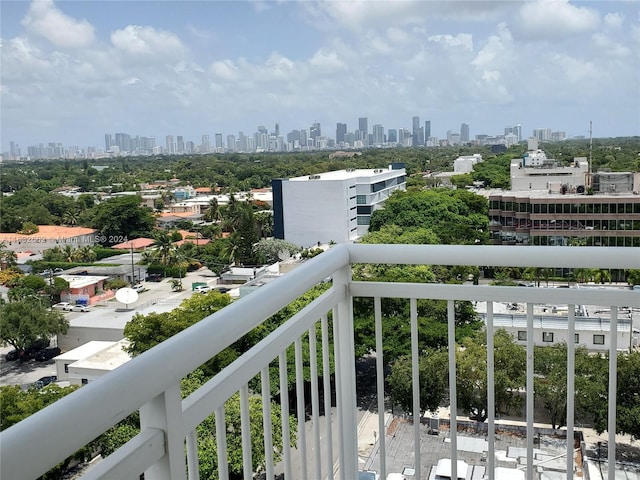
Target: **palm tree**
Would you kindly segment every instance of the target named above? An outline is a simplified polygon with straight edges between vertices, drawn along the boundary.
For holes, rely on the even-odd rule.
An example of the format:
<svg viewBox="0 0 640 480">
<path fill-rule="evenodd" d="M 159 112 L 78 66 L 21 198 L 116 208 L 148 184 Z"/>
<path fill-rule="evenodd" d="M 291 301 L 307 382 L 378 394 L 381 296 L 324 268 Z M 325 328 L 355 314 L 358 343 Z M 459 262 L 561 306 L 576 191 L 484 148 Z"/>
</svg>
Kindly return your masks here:
<svg viewBox="0 0 640 480">
<path fill-rule="evenodd" d="M 74 226 L 77 224 L 78 218 L 77 213 L 73 211 L 67 211 L 63 214 L 62 218 L 63 224 L 69 226 Z"/>
<path fill-rule="evenodd" d="M 3 269 L 17 265 L 17 254 L 12 250 L 6 249 L 6 244 L 3 240 L 0 244 L 0 269 Z"/>
<path fill-rule="evenodd" d="M 163 232 L 158 232 L 155 236 L 155 240 L 154 244 L 158 255 L 158 259 L 162 265 L 169 265 L 175 248 L 173 244 L 171 236 L 165 231 L 161 231 Z"/>
<path fill-rule="evenodd" d="M 64 258 L 64 261 L 70 263 L 74 261 L 74 250 L 72 246 L 68 244 L 64 246 L 64 247 L 61 251 L 62 254 Z"/>
<path fill-rule="evenodd" d="M 220 209 L 218 202 L 216 198 L 212 198 L 209 202 L 208 208 L 204 213 L 204 219 L 210 222 L 216 222 L 221 221 L 222 217 Z"/>
</svg>

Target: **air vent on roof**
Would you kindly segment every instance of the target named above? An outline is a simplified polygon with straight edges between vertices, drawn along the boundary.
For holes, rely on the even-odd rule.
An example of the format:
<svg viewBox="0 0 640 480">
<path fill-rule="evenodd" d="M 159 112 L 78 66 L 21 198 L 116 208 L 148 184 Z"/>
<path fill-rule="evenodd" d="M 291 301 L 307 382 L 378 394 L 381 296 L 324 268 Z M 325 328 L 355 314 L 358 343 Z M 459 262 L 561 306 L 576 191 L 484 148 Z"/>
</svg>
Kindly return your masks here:
<svg viewBox="0 0 640 480">
<path fill-rule="evenodd" d="M 321 176 L 319 175 L 311 175 L 307 178 L 309 178 L 309 180 L 316 180 L 321 178 Z"/>
<path fill-rule="evenodd" d="M 374 173 L 378 174 L 376 173 L 381 173 L 384 171 L 381 169 L 375 169 L 374 172 Z"/>
</svg>

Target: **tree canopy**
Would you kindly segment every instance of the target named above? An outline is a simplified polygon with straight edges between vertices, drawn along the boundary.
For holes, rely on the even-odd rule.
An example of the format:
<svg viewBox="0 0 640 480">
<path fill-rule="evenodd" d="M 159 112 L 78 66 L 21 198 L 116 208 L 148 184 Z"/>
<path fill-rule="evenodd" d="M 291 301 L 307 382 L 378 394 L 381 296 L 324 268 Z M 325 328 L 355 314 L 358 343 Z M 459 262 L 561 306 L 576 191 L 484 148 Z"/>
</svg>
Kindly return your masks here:
<svg viewBox="0 0 640 480">
<path fill-rule="evenodd" d="M 66 333 L 69 323 L 59 311 L 52 310 L 47 307 L 42 299 L 33 296 L 0 305 L 0 339 L 3 345 L 10 344 L 19 352 L 24 350 L 40 338 L 48 338 L 61 333 Z"/>
</svg>

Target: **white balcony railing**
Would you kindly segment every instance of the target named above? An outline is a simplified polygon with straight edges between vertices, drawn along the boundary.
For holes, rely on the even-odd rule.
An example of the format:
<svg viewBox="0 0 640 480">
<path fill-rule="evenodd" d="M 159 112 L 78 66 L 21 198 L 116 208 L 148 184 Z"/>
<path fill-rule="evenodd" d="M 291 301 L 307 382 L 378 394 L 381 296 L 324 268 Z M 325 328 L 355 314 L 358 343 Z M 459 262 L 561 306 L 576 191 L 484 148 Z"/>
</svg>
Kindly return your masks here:
<svg viewBox="0 0 640 480">
<path fill-rule="evenodd" d="M 264 419 L 271 419 L 269 366 L 278 360 L 281 383 L 287 383 L 287 350 L 292 346 L 295 353 L 297 417 L 304 420 L 306 405 L 311 404 L 311 436 L 307 438 L 303 421 L 299 421 L 296 450 L 290 445 L 288 392 L 281 391 L 282 426 L 263 422 L 266 478 L 274 478 L 272 435 L 275 429 L 283 429 L 283 470 L 287 479 L 357 478 L 358 459 L 352 299 L 356 297 L 373 297 L 376 335 L 377 391 L 384 392 L 381 298 L 409 298 L 413 371 L 414 411 L 419 411 L 417 312 L 417 299 L 438 299 L 448 301 L 448 338 L 451 412 L 456 412 L 454 300 L 487 302 L 488 438 L 487 473 L 492 480 L 494 471 L 493 302 L 518 302 L 527 304 L 527 393 L 533 390 L 533 304 L 546 303 L 568 305 L 569 338 L 573 337 L 575 305 L 611 305 L 611 332 L 617 332 L 617 307 L 640 307 L 640 294 L 630 290 L 589 290 L 430 284 L 358 282 L 351 279 L 351 264 L 370 263 L 626 269 L 640 267 L 640 248 L 606 248 L 463 246 L 339 245 L 166 341 L 95 382 L 84 387 L 0 434 L 0 477 L 4 479 L 30 479 L 38 477 L 138 409 L 140 413 L 141 431 L 135 438 L 89 470 L 84 478 L 137 478 L 144 471 L 146 479 L 198 479 L 197 426 L 211 415 L 215 415 L 219 478 L 228 478 L 224 404 L 233 394 L 240 392 L 244 479 L 253 478 L 248 404 L 250 379 L 260 378 Z M 332 277 L 332 287 L 190 396 L 181 399 L 180 380 L 327 277 Z M 567 452 L 573 452 L 574 410 L 574 344 L 568 343 Z M 527 478 L 534 479 L 533 395 L 526 395 Z M 610 355 L 608 425 L 615 425 L 616 403 L 616 355 Z M 322 360 L 322 371 L 328 371 L 331 354 L 335 363 L 336 412 L 331 413 L 331 386 L 327 374 L 319 386 L 316 350 Z M 308 335 L 311 393 L 304 397 L 302 338 Z M 456 475 L 457 443 L 456 416 L 450 416 L 452 479 Z M 380 478 L 385 478 L 387 455 L 384 434 L 379 437 Z M 427 470 L 421 461 L 420 448 L 415 448 L 415 479 L 426 478 Z M 615 462 L 615 428 L 609 428 L 608 465 Z M 384 432 L 384 394 L 378 395 L 378 432 Z M 420 445 L 420 424 L 414 422 L 415 445 Z M 571 478 L 573 455 L 567 454 L 567 478 Z M 617 352 L 616 335 L 611 335 L 610 352 Z M 324 416 L 320 416 L 320 398 L 324 398 Z M 609 478 L 614 479 L 615 468 L 608 469 Z"/>
</svg>

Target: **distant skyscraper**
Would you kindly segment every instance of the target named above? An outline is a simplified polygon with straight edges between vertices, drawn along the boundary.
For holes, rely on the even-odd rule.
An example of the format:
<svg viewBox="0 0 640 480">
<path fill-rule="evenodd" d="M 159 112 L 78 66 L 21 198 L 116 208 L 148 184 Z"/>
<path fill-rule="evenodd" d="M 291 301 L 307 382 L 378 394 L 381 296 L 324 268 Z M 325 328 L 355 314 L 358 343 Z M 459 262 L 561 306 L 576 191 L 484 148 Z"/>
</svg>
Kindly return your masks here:
<svg viewBox="0 0 640 480">
<path fill-rule="evenodd" d="M 216 133 L 215 136 L 215 146 L 217 150 L 224 150 L 224 146 L 222 133 Z"/>
<path fill-rule="evenodd" d="M 167 153 L 171 154 L 175 154 L 176 152 L 176 142 L 175 144 L 173 135 L 168 135 L 165 137 L 166 145 L 166 149 Z"/>
<path fill-rule="evenodd" d="M 398 133 L 396 129 L 389 129 L 388 132 L 388 142 L 393 144 L 397 143 L 398 139 Z"/>
<path fill-rule="evenodd" d="M 316 138 L 321 136 L 321 127 L 320 123 L 316 122 L 311 126 L 310 131 L 310 138 L 314 139 L 314 142 Z"/>
<path fill-rule="evenodd" d="M 336 130 L 336 144 L 340 144 L 340 143 L 345 141 L 345 136 L 347 132 L 347 125 L 344 123 L 337 123 Z"/>
<path fill-rule="evenodd" d="M 234 152 L 236 148 L 236 140 L 234 135 L 233 134 L 229 134 L 228 136 L 227 134 L 227 150 Z"/>
<path fill-rule="evenodd" d="M 431 122 L 429 121 L 425 121 L 424 130 L 425 141 L 425 145 L 426 145 L 426 141 L 431 137 Z"/>
<path fill-rule="evenodd" d="M 275 126 L 274 132 L 274 136 L 278 137 L 279 135 L 280 137 L 280 130 L 279 123 L 276 123 Z"/>
<path fill-rule="evenodd" d="M 415 146 L 424 144 L 424 134 L 420 126 L 420 120 L 419 116 L 414 116 L 412 119 L 412 145 Z"/>
<path fill-rule="evenodd" d="M 381 145 L 385 143 L 384 134 L 384 128 L 381 124 L 377 124 L 373 126 L 373 144 L 376 145 Z"/>
<path fill-rule="evenodd" d="M 116 133 L 115 136 L 115 144 L 119 147 L 121 152 L 122 151 L 131 152 L 130 139 L 130 135 L 125 133 Z"/>
<path fill-rule="evenodd" d="M 113 142 L 111 134 L 105 134 L 105 151 L 106 151 L 110 150 L 112 145 L 113 145 Z"/>
<path fill-rule="evenodd" d="M 364 139 L 366 136 L 368 132 L 368 121 L 367 117 L 360 117 L 358 121 L 359 129 Z"/>
<path fill-rule="evenodd" d="M 460 134 L 460 139 L 461 143 L 468 143 L 469 141 L 469 125 L 465 123 L 461 123 Z"/>
<path fill-rule="evenodd" d="M 185 153 L 185 146 L 183 136 L 177 136 L 177 153 Z"/>
<path fill-rule="evenodd" d="M 522 141 L 522 128 L 521 124 L 518 124 L 514 126 L 505 127 L 504 131 L 505 135 L 509 135 L 510 134 L 514 135 L 517 139 L 517 143 L 518 142 Z"/>
</svg>

